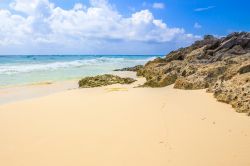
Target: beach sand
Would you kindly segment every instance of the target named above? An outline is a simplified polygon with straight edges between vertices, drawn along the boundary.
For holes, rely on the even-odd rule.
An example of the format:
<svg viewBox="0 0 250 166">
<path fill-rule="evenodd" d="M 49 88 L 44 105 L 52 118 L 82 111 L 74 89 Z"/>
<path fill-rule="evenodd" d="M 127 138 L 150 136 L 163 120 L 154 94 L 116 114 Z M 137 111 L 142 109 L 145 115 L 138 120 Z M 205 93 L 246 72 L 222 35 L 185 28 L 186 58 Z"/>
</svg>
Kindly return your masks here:
<svg viewBox="0 0 250 166">
<path fill-rule="evenodd" d="M 177 90 L 170 86 L 163 88 L 133 88 L 136 84 L 140 84 L 145 80 L 141 78 L 133 85 L 114 85 L 106 87 L 87 89 L 77 89 L 65 90 L 38 97 L 27 98 L 0 105 L 0 166 L 7 166 L 250 166 L 250 118 L 243 114 L 236 113 L 229 105 L 219 102 L 204 90 Z M 31 87 L 21 87 L 27 90 Z"/>
</svg>

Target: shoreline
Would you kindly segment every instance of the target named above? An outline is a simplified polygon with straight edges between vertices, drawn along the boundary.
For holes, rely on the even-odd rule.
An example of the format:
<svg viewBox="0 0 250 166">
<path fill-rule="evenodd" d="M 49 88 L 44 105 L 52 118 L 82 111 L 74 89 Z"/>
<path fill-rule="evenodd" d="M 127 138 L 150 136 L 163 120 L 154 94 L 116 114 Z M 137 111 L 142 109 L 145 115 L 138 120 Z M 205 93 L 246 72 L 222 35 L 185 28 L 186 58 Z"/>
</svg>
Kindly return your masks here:
<svg viewBox="0 0 250 166">
<path fill-rule="evenodd" d="M 77 79 L 72 79 L 60 81 L 49 81 L 39 82 L 23 85 L 15 85 L 8 87 L 0 87 L 0 105 L 12 104 L 16 102 L 20 102 L 44 97 L 55 94 L 60 93 L 61 93 L 73 90 L 80 90 L 81 88 L 79 88 L 78 83 L 79 80 L 85 77 L 81 77 Z M 116 84 L 107 86 L 90 88 L 82 88 L 84 89 L 93 89 L 97 88 L 102 89 L 109 88 L 118 85 L 133 88 L 137 87 L 138 85 L 142 85 L 146 82 L 146 78 L 142 77 L 143 76 L 137 77 L 137 72 L 133 71 L 110 71 L 112 72 L 107 72 L 107 74 L 118 75 L 116 76 L 124 77 L 128 77 L 136 79 L 137 81 L 129 85 L 124 85 Z M 171 87 L 176 90 L 189 91 L 204 91 L 204 93 L 208 93 L 208 94 L 213 96 L 213 97 L 216 101 L 217 102 L 228 105 L 233 109 L 229 104 L 221 101 L 219 101 L 215 98 L 211 92 L 207 92 L 207 89 L 195 89 L 191 90 L 183 89 L 175 89 L 173 84 L 165 87 L 167 87 Z M 109 91 L 122 91 L 123 88 L 119 88 L 116 90 L 115 89 Z M 139 87 L 142 88 L 150 88 L 155 89 L 154 87 Z M 163 87 L 159 87 L 156 89 L 160 89 L 165 88 Z M 244 116 L 244 113 L 240 113 L 243 114 Z"/>
<path fill-rule="evenodd" d="M 64 81 L 45 83 L 43 82 L 30 84 L 24 85 L 20 85 L 8 87 L 0 88 L 0 105 L 5 104 L 12 103 L 23 100 L 37 98 L 64 91 L 68 91 L 66 90 L 77 88 L 77 81 L 75 80 L 67 80 L 69 81 Z"/>
<path fill-rule="evenodd" d="M 78 82 L 81 78 L 77 79 L 73 79 L 61 81 L 56 81 L 52 82 L 48 81 L 34 83 L 23 85 L 16 85 L 5 87 L 0 87 L 0 105 L 6 104 L 33 98 L 42 97 L 52 94 L 70 90 L 74 89 L 78 89 Z M 117 75 L 122 77 L 126 77 L 127 76 L 133 78 L 138 79 L 135 72 L 117 71 L 112 71 L 107 73 Z"/>
</svg>

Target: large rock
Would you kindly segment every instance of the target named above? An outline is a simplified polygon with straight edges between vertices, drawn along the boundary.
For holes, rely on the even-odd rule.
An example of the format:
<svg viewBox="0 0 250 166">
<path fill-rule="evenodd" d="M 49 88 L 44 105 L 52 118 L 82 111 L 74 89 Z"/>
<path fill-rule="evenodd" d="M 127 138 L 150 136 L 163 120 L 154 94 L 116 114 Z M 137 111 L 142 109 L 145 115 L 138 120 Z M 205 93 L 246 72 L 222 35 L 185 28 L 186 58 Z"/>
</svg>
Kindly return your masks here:
<svg viewBox="0 0 250 166">
<path fill-rule="evenodd" d="M 181 71 L 181 67 L 183 66 L 182 62 L 178 61 L 175 60 L 168 63 L 165 62 L 167 61 L 158 58 L 156 61 L 152 61 L 146 64 L 144 69 L 140 69 L 137 73 L 138 76 L 144 76 L 147 80 L 147 81 L 144 85 L 145 87 L 149 86 L 150 87 L 162 87 L 173 84 L 176 80 Z"/>
<path fill-rule="evenodd" d="M 218 39 L 210 35 L 205 36 L 203 40 L 197 41 L 189 47 L 179 49 L 171 52 L 164 58 L 158 58 L 152 61 L 150 61 L 142 68 L 137 71 L 137 75 L 145 77 L 147 81 L 143 86 L 157 87 L 161 87 L 173 84 L 175 88 L 182 89 L 203 89 L 208 88 L 208 92 L 213 92 L 216 98 L 220 101 L 226 102 L 230 104 L 239 112 L 250 112 L 249 107 L 250 94 L 249 93 L 249 84 L 248 82 L 250 70 L 250 33 L 246 32 L 242 32 L 238 33 L 233 33 L 223 38 Z M 243 86 L 245 90 L 240 90 Z M 236 96 L 237 100 L 232 98 Z"/>
<path fill-rule="evenodd" d="M 218 100 L 219 101 L 224 102 L 230 104 L 235 108 L 237 112 L 245 112 L 250 113 L 250 73 L 247 73 L 243 74 L 239 74 L 235 76 L 231 79 L 226 81 L 218 81 L 214 86 L 209 89 L 209 91 L 214 93 L 214 95 Z"/>
<path fill-rule="evenodd" d="M 224 63 L 220 62 L 213 64 L 201 65 L 198 67 L 197 65 L 197 69 L 193 74 L 187 75 L 183 75 L 176 80 L 174 87 L 180 89 L 204 89 L 209 87 L 213 85 L 225 72 L 227 68 L 227 67 Z"/>
<path fill-rule="evenodd" d="M 108 74 L 104 74 L 106 75 L 100 75 L 93 77 L 86 77 L 82 79 L 78 82 L 80 88 L 87 88 L 98 87 L 110 85 L 115 84 L 130 84 L 136 81 L 135 79 L 131 78 L 121 78 L 121 77 Z"/>
</svg>

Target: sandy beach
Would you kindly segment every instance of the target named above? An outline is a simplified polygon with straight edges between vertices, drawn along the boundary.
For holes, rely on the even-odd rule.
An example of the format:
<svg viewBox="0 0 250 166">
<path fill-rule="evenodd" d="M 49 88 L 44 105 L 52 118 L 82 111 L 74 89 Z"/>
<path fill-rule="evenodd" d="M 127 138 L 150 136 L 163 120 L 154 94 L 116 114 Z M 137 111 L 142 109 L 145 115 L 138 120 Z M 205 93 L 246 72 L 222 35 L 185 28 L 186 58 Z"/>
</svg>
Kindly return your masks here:
<svg viewBox="0 0 250 166">
<path fill-rule="evenodd" d="M 229 105 L 219 102 L 204 90 L 177 90 L 170 86 L 162 88 L 132 88 L 145 80 L 139 77 L 139 82 L 129 85 L 114 85 L 100 88 L 63 90 L 49 94 L 16 101 L 0 105 L 0 165 L 5 166 L 90 166 L 186 166 L 250 166 L 249 156 L 250 152 L 250 119 L 244 114 L 236 113 Z"/>
<path fill-rule="evenodd" d="M 74 0 L 67 1 L 58 0 L 0 0 L 0 166 L 250 166 L 250 5 L 250 1 L 200 0 L 187 1 L 165 0 L 160 1 L 146 0 Z"/>
</svg>

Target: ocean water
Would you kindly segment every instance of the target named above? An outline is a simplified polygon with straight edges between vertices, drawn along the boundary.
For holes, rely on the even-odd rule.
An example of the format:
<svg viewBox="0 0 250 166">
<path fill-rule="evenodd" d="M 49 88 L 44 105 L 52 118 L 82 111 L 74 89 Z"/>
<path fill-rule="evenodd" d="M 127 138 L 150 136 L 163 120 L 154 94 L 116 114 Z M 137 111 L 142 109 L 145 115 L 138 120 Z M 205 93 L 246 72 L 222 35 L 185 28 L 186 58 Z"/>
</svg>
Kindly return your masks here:
<svg viewBox="0 0 250 166">
<path fill-rule="evenodd" d="M 91 76 L 110 72 L 115 69 L 127 67 L 131 67 L 137 65 L 144 64 L 148 61 L 160 56 L 138 55 L 102 55 L 104 56 L 96 55 L 36 55 L 16 55 L 14 56 L 0 56 L 0 87 L 10 86 L 15 85 L 23 85 L 36 83 L 43 82 L 52 82 L 68 80 L 80 78 L 87 76 Z"/>
</svg>

